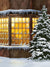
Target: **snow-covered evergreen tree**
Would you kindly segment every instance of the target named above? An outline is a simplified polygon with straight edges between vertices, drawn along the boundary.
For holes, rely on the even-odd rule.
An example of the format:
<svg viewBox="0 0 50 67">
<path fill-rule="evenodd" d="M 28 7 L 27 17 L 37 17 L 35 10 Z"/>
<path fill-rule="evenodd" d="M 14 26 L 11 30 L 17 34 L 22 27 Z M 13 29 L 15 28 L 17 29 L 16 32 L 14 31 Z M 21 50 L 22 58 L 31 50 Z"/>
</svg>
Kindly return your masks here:
<svg viewBox="0 0 50 67">
<path fill-rule="evenodd" d="M 45 8 L 45 5 L 44 5 L 41 11 L 43 13 L 41 14 L 40 15 L 40 16 L 38 20 L 37 19 L 37 24 L 34 28 L 32 34 L 33 36 L 34 34 L 33 40 L 31 42 L 30 51 L 32 55 L 32 58 L 35 59 L 50 59 L 50 22 L 49 18 L 47 14 L 47 8 Z"/>
</svg>

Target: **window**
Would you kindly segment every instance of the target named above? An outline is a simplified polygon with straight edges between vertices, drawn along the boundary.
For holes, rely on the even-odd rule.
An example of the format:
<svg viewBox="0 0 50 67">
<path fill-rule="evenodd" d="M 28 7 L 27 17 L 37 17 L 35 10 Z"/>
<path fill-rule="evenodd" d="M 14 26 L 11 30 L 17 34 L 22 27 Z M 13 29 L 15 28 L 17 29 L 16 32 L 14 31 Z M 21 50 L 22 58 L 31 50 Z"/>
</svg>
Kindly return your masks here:
<svg viewBox="0 0 50 67">
<path fill-rule="evenodd" d="M 9 39 L 8 32 L 8 18 L 0 18 L 0 45 L 8 45 L 8 37 Z"/>
<path fill-rule="evenodd" d="M 24 44 L 28 45 L 29 43 L 30 36 L 29 33 L 29 21 L 30 21 L 29 17 L 24 17 L 20 18 L 22 17 L 16 18 L 18 17 L 12 17 L 11 20 L 11 33 L 12 45 L 26 45 Z"/>
<path fill-rule="evenodd" d="M 37 22 L 38 18 L 32 18 L 32 31 L 35 26 L 36 24 L 37 26 Z"/>
<path fill-rule="evenodd" d="M 37 26 L 37 22 L 38 18 L 32 18 L 32 32 L 35 26 L 36 24 Z M 35 33 L 33 36 L 32 34 L 32 39 L 34 35 L 35 37 Z"/>
</svg>

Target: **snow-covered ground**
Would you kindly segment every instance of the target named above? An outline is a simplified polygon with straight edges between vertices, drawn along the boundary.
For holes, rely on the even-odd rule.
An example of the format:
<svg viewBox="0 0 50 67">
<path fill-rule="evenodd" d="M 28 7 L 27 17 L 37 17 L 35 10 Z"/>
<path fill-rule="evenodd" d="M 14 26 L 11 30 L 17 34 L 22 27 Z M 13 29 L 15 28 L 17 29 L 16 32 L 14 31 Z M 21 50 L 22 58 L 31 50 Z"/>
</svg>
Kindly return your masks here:
<svg viewBox="0 0 50 67">
<path fill-rule="evenodd" d="M 35 61 L 29 60 L 25 58 L 8 58 L 0 57 L 0 67 L 50 67 L 50 61 L 46 60 L 48 61 Z"/>
</svg>

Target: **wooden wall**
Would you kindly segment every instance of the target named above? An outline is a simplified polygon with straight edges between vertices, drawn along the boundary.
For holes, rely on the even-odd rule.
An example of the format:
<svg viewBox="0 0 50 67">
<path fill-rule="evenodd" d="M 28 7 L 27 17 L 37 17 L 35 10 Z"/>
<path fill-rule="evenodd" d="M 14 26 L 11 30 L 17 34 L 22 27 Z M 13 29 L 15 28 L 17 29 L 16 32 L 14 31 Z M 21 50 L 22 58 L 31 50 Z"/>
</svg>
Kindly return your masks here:
<svg viewBox="0 0 50 67">
<path fill-rule="evenodd" d="M 13 9 L 34 9 L 41 10 L 42 6 L 45 4 L 48 9 L 48 13 L 50 13 L 50 6 L 49 8 L 50 4 L 50 0 L 0 0 L 0 10 Z M 31 1 L 32 1 L 32 2 L 31 3 Z"/>
</svg>

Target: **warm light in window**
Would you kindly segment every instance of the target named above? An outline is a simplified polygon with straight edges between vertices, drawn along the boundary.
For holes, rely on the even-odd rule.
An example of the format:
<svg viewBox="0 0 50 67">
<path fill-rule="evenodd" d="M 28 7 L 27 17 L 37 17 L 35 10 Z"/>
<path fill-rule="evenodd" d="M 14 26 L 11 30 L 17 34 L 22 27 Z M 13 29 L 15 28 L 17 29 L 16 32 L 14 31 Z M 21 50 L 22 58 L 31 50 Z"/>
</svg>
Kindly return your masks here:
<svg viewBox="0 0 50 67">
<path fill-rule="evenodd" d="M 23 17 L 23 23 L 27 22 L 26 21 L 25 17 L 24 19 Z"/>
<path fill-rule="evenodd" d="M 19 19 L 20 18 L 15 18 L 15 22 L 18 23 Z"/>
<path fill-rule="evenodd" d="M 32 18 L 32 28 L 36 27 L 34 26 L 38 24 L 37 23 L 38 18 Z"/>
<path fill-rule="evenodd" d="M 21 33 L 19 36 L 19 39 L 23 38 L 22 37 Z"/>
<path fill-rule="evenodd" d="M 1 20 L 0 18 L 0 22 L 1 24 Z"/>
<path fill-rule="evenodd" d="M 15 21 L 13 17 L 11 20 L 11 22 L 14 22 Z"/>
<path fill-rule="evenodd" d="M 14 38 L 14 41 L 16 41 L 11 43 L 13 43 L 21 45 L 22 44 L 26 44 L 26 39 L 30 38 L 29 37 L 29 23 L 30 19 L 27 17 L 28 18 L 24 17 L 22 18 L 20 17 L 16 18 L 18 17 L 13 17 L 11 20 L 11 22 L 13 22 L 11 26 L 12 28 L 11 32 L 12 30 L 12 34 L 16 35 L 14 36 L 13 35 L 12 38 L 13 41 L 13 36 Z M 24 41 L 23 39 L 24 37 Z M 18 42 L 17 43 L 17 41 L 18 41 Z M 28 42 L 29 42 L 29 41 L 28 40 Z"/>
<path fill-rule="evenodd" d="M 12 28 L 14 28 L 14 23 L 12 23 Z"/>
<path fill-rule="evenodd" d="M 18 38 L 18 34 L 16 34 L 16 38 Z"/>
<path fill-rule="evenodd" d="M 29 22 L 29 18 L 26 18 L 26 22 L 28 23 Z"/>
<path fill-rule="evenodd" d="M 13 32 L 11 33 L 14 33 L 14 29 L 10 30 Z"/>
<path fill-rule="evenodd" d="M 15 29 L 15 33 L 19 34 L 18 33 L 18 29 Z"/>
<path fill-rule="evenodd" d="M 8 23 L 8 18 L 6 18 L 6 22 Z"/>
<path fill-rule="evenodd" d="M 37 22 L 37 19 L 39 18 L 35 18 L 35 22 Z"/>
<path fill-rule="evenodd" d="M 19 33 L 22 33 L 22 29 L 19 29 Z"/>
<path fill-rule="evenodd" d="M 3 22 L 3 17 L 2 19 L 2 24 Z"/>
<path fill-rule="evenodd" d="M 19 18 L 19 22 L 21 23 L 22 22 L 22 18 Z"/>
<path fill-rule="evenodd" d="M 26 28 L 29 28 L 29 23 L 27 23 L 26 26 Z"/>
<path fill-rule="evenodd" d="M 24 24 L 23 22 L 23 28 L 27 27 L 26 26 L 25 22 Z"/>
<path fill-rule="evenodd" d="M 19 28 L 22 28 L 22 23 L 19 23 Z"/>
</svg>

